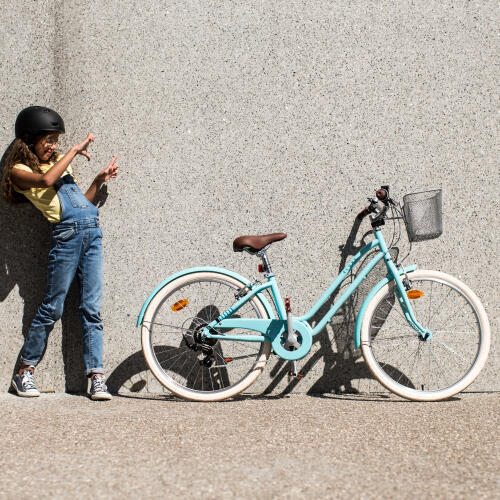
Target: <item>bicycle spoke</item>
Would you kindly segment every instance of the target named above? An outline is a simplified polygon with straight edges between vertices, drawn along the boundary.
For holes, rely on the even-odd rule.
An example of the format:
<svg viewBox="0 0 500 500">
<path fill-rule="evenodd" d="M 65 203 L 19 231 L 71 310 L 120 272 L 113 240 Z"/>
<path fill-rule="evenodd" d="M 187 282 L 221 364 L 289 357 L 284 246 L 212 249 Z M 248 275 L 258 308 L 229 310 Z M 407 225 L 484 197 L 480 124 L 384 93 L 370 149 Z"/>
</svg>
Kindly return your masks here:
<svg viewBox="0 0 500 500">
<path fill-rule="evenodd" d="M 179 349 L 179 347 L 169 346 L 164 347 L 166 348 L 161 349 L 157 346 L 156 348 L 155 346 L 155 353 L 157 356 L 166 352 L 175 350 Z"/>
<path fill-rule="evenodd" d="M 475 332 L 469 331 L 460 331 L 440 330 L 434 330 L 433 328 L 432 333 L 443 333 L 455 335 L 466 335 L 470 336 L 475 334 Z"/>
<path fill-rule="evenodd" d="M 450 388 L 458 391 L 471 381 L 471 369 L 477 362 L 478 354 L 483 347 L 481 343 L 482 329 L 481 317 L 474 305 L 476 299 L 462 290 L 451 278 L 448 282 L 446 276 L 440 273 L 421 271 L 419 276 L 410 278 L 415 289 L 425 292 L 421 298 L 412 300 L 411 304 L 415 317 L 432 332 L 432 337 L 426 341 L 405 321 L 401 324 L 402 313 L 394 299 L 394 285 L 387 289 L 385 296 L 380 297 L 376 306 L 372 309 L 368 332 L 361 335 L 368 335 L 370 349 L 363 348 L 365 359 L 372 373 L 391 390 L 409 399 L 422 400 L 433 400 L 450 396 Z"/>
<path fill-rule="evenodd" d="M 382 354 L 383 357 L 384 355 L 384 360 L 387 355 L 388 355 L 398 351 L 400 349 L 401 343 L 391 347 L 389 350 L 384 350 Z M 378 352 L 381 352 L 376 348 L 374 349 Z M 407 343 L 404 345 L 406 346 L 409 344 Z M 379 355 L 380 357 L 380 354 Z"/>
<path fill-rule="evenodd" d="M 216 292 L 215 296 L 214 301 L 213 303 L 215 304 L 219 303 L 217 301 L 221 286 L 222 286 L 220 282 L 216 291 Z"/>
<path fill-rule="evenodd" d="M 173 371 L 173 368 L 177 363 L 187 352 L 188 351 L 184 350 L 176 356 L 170 359 L 175 359 L 175 361 L 170 365 L 168 369 L 172 371 Z M 166 361 L 169 361 L 167 360 L 163 361 L 160 361 L 160 365 L 162 365 L 163 366 Z M 181 369 L 184 365 L 186 361 L 184 361 L 183 366 L 182 364 Z"/>
<path fill-rule="evenodd" d="M 440 321 L 440 323 L 444 324 L 448 324 L 449 320 L 457 316 L 457 312 L 455 310 L 449 314 L 444 320 Z M 430 324 L 429 322 L 429 326 L 430 328 Z"/>
<path fill-rule="evenodd" d="M 212 393 L 231 386 L 246 377 L 253 368 L 263 349 L 263 344 L 225 339 L 202 339 L 201 332 L 205 326 L 212 322 L 236 302 L 235 295 L 239 287 L 220 279 L 201 279 L 186 281 L 184 285 L 174 289 L 170 294 L 165 296 L 155 310 L 155 314 L 144 321 L 145 326 L 149 327 L 149 333 L 156 362 L 166 376 L 179 386 L 201 393 Z M 231 318 L 262 318 L 257 304 L 258 299 L 251 297 Z M 228 335 L 261 335 L 257 332 L 233 328 L 228 329 Z M 225 330 L 221 328 L 213 332 L 224 336 Z M 171 308 L 178 303 L 184 307 Z M 185 305 L 181 304 L 183 299 L 188 301 Z M 207 360 L 207 367 L 201 362 Z"/>
<path fill-rule="evenodd" d="M 193 363 L 189 371 L 185 377 L 186 380 L 189 380 L 189 376 L 191 375 L 193 369 L 198 365 L 198 367 L 200 366 L 199 363 L 195 363 L 197 362 Z"/>
<path fill-rule="evenodd" d="M 409 359 L 415 353 L 413 352 L 417 353 L 419 351 L 419 347 L 417 345 L 417 349 L 406 356 L 403 361 L 405 361 Z M 398 384 L 401 378 L 404 374 L 404 372 L 401 372 L 401 376 L 397 379 Z M 402 366 L 402 363 L 400 363 L 400 366 Z"/>
<path fill-rule="evenodd" d="M 407 377 L 406 377 L 410 383 L 412 382 L 413 378 L 412 376 L 418 359 L 420 358 L 421 352 L 421 346 L 419 343 L 414 357 L 413 364 L 412 364 Z M 399 383 L 399 378 L 398 381 Z"/>
<path fill-rule="evenodd" d="M 393 307 L 392 310 L 393 310 L 406 322 L 404 323 L 408 323 L 408 322 L 402 311 L 400 310 L 401 308 L 401 306 L 399 306 L 399 302 L 397 302 L 398 306 L 399 307 Z"/>
<path fill-rule="evenodd" d="M 438 361 L 436 356 L 433 350 L 431 349 L 430 348 L 430 353 L 435 362 L 435 363 L 439 370 L 441 374 L 443 380 L 446 380 L 447 378 L 445 374 L 446 373 L 442 366 Z M 436 384 L 437 387 L 439 387 L 439 384 Z"/>
<path fill-rule="evenodd" d="M 436 339 L 433 339 L 434 343 L 435 343 L 444 348 L 449 352 L 453 353 L 457 357 L 458 357 L 468 364 L 470 362 L 463 357 L 463 356 L 458 353 L 453 349 L 448 346 L 444 343 Z"/>
<path fill-rule="evenodd" d="M 445 297 L 444 297 L 439 305 L 436 309 L 438 312 L 441 308 L 441 307 L 448 296 L 449 296 L 453 289 L 451 288 L 450 288 L 447 293 Z M 434 316 L 433 314 L 429 319 L 429 324 L 431 324 L 431 320 L 435 317 Z"/>
<path fill-rule="evenodd" d="M 175 359 L 181 356 L 190 350 L 185 349 L 179 353 L 178 354 L 164 360 L 161 360 L 160 363 L 161 364 L 163 365 L 167 361 Z"/>
<path fill-rule="evenodd" d="M 215 353 L 216 357 L 217 355 L 223 363 L 223 365 L 218 365 L 220 366 L 227 367 L 227 364 L 225 359 L 220 353 L 216 351 Z M 233 358 L 230 360 L 232 361 L 235 359 Z"/>
<path fill-rule="evenodd" d="M 405 318 L 402 316 L 405 321 L 405 323 L 401 323 L 397 321 L 394 320 L 394 318 L 391 318 L 391 321 L 397 325 L 404 327 L 409 326 L 409 325 Z M 374 316 L 374 318 L 384 322 L 384 323 L 386 322 L 388 317 L 384 318 L 382 318 L 378 316 Z M 381 328 L 380 326 L 379 328 Z"/>
<path fill-rule="evenodd" d="M 383 341 L 381 342 L 396 340 L 406 338 L 416 338 L 417 336 L 416 331 L 414 335 L 407 334 L 409 335 L 401 335 L 394 337 L 377 338 L 377 342 Z"/>
<path fill-rule="evenodd" d="M 212 392 L 214 390 L 214 386 L 213 381 L 212 373 L 210 369 L 208 369 L 207 372 L 208 372 L 207 374 L 209 378 L 212 388 Z"/>
<path fill-rule="evenodd" d="M 158 326 L 163 326 L 171 328 L 173 328 L 177 331 L 178 330 L 182 331 L 186 329 L 183 328 L 178 326 L 167 324 L 155 322 L 143 321 L 143 324 L 146 324 Z M 176 333 L 174 332 L 165 332 L 168 333 Z"/>
</svg>

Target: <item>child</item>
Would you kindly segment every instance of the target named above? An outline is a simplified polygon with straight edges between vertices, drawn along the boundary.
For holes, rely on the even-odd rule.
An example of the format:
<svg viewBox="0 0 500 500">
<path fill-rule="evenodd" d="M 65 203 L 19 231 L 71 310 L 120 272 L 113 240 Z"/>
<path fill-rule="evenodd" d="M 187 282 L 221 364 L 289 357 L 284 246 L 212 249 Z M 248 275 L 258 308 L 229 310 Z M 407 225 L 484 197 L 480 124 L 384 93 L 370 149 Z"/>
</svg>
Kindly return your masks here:
<svg viewBox="0 0 500 500">
<path fill-rule="evenodd" d="M 70 164 L 74 157 L 79 154 L 91 160 L 86 148 L 95 140 L 93 134 L 89 134 L 84 140 L 72 147 L 63 155 L 56 152 L 56 145 L 60 134 L 65 132 L 63 119 L 54 111 L 46 107 L 33 106 L 20 111 L 15 124 L 16 139 L 11 145 L 5 160 L 1 187 L 4 200 L 13 204 L 26 198 L 52 223 L 47 285 L 45 296 L 28 332 L 21 353 L 21 368 L 12 381 L 12 386 L 19 396 L 34 397 L 41 395 L 34 384 L 34 370 L 41 358 L 54 323 L 62 316 L 64 302 L 73 278 L 77 274 L 80 290 L 80 311 L 83 328 L 83 353 L 87 376 L 91 377 L 90 397 L 95 400 L 109 400 L 112 396 L 108 393 L 103 374 L 102 336 L 102 323 L 100 315 L 102 288 L 102 234 L 99 223 L 98 210 L 94 204 L 96 196 L 103 183 L 118 175 L 117 156 L 113 157 L 105 169 L 98 174 L 84 195 L 75 182 Z"/>
</svg>

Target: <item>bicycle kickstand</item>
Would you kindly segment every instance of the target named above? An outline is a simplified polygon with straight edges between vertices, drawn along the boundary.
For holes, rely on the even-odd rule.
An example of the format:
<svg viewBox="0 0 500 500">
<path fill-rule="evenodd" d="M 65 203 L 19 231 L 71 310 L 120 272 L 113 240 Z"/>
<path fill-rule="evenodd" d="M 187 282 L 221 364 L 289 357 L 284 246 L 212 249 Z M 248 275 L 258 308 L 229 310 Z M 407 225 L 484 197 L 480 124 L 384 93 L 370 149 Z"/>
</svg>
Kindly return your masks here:
<svg viewBox="0 0 500 500">
<path fill-rule="evenodd" d="M 290 298 L 286 297 L 284 301 L 285 303 L 285 308 L 287 315 L 287 339 L 285 343 L 286 348 L 290 350 L 295 350 L 299 346 L 297 336 L 293 330 L 292 323 L 292 316 L 291 311 Z M 293 378 L 302 379 L 302 374 L 297 373 L 297 364 L 296 360 L 292 360 L 294 361 L 290 361 L 291 368 L 288 372 L 288 377 L 289 383 Z"/>
</svg>

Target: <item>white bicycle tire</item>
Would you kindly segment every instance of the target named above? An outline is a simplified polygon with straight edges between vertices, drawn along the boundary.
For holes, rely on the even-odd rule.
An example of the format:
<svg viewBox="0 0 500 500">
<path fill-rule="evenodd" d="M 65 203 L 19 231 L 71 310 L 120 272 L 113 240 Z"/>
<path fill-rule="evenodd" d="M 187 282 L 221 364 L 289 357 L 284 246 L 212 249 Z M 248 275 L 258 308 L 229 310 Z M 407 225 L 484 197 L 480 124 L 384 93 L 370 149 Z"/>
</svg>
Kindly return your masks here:
<svg viewBox="0 0 500 500">
<path fill-rule="evenodd" d="M 361 332 L 361 346 L 364 359 L 372 375 L 388 390 L 404 398 L 415 401 L 437 401 L 449 398 L 466 389 L 477 377 L 486 364 L 491 341 L 490 327 L 486 312 L 479 299 L 469 287 L 456 278 L 442 272 L 426 270 L 418 270 L 408 274 L 409 280 L 426 279 L 439 281 L 458 290 L 474 309 L 480 329 L 480 338 L 478 351 L 474 361 L 467 373 L 453 384 L 441 390 L 431 391 L 424 391 L 411 388 L 398 383 L 387 374 L 376 359 L 371 345 L 370 328 L 375 310 L 382 300 L 395 285 L 394 281 L 389 282 L 378 291 L 368 305 L 362 321 Z M 399 308 L 398 303 L 393 306 Z"/>
<path fill-rule="evenodd" d="M 243 288 L 246 284 L 233 277 L 218 272 L 197 272 L 184 275 L 172 281 L 159 291 L 150 302 L 145 312 L 141 330 L 142 349 L 147 365 L 160 384 L 179 397 L 194 401 L 221 401 L 236 396 L 251 386 L 263 371 L 271 352 L 271 343 L 263 342 L 260 352 L 249 372 L 235 384 L 223 389 L 212 391 L 200 391 L 188 388 L 176 382 L 163 371 L 155 355 L 151 340 L 150 326 L 156 310 L 166 297 L 175 290 L 193 280 L 214 279 L 224 281 L 238 288 Z M 251 300 L 262 318 L 269 318 L 267 311 L 259 298 L 255 296 Z"/>
</svg>

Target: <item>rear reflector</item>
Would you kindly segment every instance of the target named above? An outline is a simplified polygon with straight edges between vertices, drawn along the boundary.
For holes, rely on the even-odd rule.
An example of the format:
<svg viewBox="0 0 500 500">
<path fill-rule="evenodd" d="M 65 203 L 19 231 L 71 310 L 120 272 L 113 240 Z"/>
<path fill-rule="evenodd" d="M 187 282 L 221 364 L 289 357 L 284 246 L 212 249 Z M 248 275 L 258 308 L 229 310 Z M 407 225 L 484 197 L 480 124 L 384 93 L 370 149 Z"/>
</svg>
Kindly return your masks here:
<svg viewBox="0 0 500 500">
<path fill-rule="evenodd" d="M 188 305 L 189 301 L 186 299 L 180 299 L 171 306 L 171 310 L 175 312 L 179 311 L 183 309 Z"/>
</svg>

